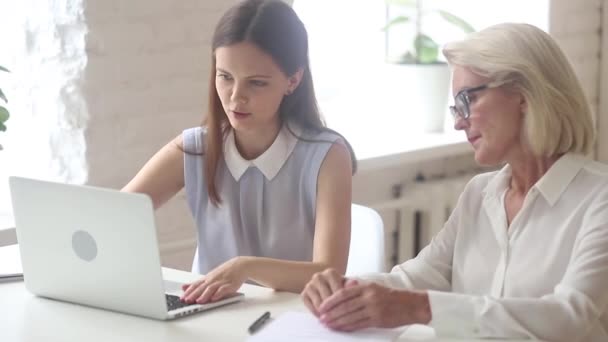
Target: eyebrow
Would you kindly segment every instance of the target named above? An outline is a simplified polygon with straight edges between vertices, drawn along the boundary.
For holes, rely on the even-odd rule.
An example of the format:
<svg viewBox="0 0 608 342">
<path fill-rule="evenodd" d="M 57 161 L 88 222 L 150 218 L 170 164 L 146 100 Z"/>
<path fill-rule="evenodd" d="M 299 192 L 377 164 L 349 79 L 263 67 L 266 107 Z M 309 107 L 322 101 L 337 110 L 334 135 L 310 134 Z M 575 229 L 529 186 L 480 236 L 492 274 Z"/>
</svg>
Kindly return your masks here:
<svg viewBox="0 0 608 342">
<path fill-rule="evenodd" d="M 480 85 L 473 87 L 467 86 L 462 88 L 458 91 L 454 97 L 456 97 L 460 95 L 461 93 L 465 93 L 472 90 L 474 91 L 481 90 L 485 88 L 487 88 L 489 83 L 487 83 L 485 84 Z"/>
<path fill-rule="evenodd" d="M 246 77 L 247 78 L 264 78 L 268 79 L 273 78 L 269 75 L 268 75 L 257 74 Z M 220 68 L 216 68 L 216 72 L 217 71 L 231 75 L 231 73 L 225 70 Z"/>
<path fill-rule="evenodd" d="M 469 86 L 465 86 L 463 87 L 456 93 L 459 94 L 463 92 L 465 92 L 471 89 L 476 88 L 476 87 Z"/>
</svg>

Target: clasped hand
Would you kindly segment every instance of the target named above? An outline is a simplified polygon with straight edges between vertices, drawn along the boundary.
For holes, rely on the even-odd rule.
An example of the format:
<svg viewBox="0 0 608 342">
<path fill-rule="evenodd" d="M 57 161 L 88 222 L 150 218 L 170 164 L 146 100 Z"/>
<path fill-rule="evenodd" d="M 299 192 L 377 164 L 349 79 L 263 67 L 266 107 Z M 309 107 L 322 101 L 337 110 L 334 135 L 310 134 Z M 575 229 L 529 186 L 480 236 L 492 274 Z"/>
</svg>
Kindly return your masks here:
<svg viewBox="0 0 608 342">
<path fill-rule="evenodd" d="M 393 289 L 369 282 L 362 282 L 345 278 L 335 270 L 330 269 L 314 275 L 301 294 L 304 303 L 315 316 L 326 326 L 333 329 L 343 331 L 352 331 L 372 327 L 391 328 L 409 324 L 419 323 L 426 324 L 431 320 L 428 298 L 426 292 Z"/>
</svg>

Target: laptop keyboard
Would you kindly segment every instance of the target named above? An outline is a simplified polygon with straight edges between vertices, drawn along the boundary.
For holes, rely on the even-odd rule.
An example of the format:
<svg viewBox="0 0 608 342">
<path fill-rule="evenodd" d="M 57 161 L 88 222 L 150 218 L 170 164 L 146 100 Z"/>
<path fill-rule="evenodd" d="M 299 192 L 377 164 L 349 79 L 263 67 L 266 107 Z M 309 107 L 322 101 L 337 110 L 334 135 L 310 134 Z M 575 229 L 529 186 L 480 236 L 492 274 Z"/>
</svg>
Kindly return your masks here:
<svg viewBox="0 0 608 342">
<path fill-rule="evenodd" d="M 180 297 L 174 295 L 166 294 L 165 293 L 168 311 L 169 311 L 192 305 L 196 305 L 196 303 L 192 304 L 185 303 L 180 300 Z"/>
</svg>

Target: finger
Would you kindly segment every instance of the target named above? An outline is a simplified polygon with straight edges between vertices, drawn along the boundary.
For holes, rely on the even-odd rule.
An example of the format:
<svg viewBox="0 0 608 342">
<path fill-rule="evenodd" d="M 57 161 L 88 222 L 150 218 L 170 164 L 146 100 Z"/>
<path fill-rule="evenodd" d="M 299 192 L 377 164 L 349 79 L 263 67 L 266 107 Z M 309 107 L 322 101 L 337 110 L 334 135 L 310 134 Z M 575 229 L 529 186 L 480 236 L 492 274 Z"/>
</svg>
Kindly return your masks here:
<svg viewBox="0 0 608 342">
<path fill-rule="evenodd" d="M 359 285 L 359 282 L 355 279 L 347 279 L 345 282 L 344 287 L 350 287 L 354 286 Z"/>
<path fill-rule="evenodd" d="M 319 317 L 319 315 L 316 309 L 316 308 L 309 297 L 307 293 L 303 293 L 302 295 L 302 299 L 305 305 L 314 316 Z"/>
<path fill-rule="evenodd" d="M 317 292 L 319 293 L 320 299 L 321 302 L 332 295 L 333 293 L 326 279 L 318 274 L 316 274 L 313 279 L 314 282 L 316 286 Z"/>
<path fill-rule="evenodd" d="M 319 313 L 319 308 L 322 303 L 321 297 L 320 296 L 315 287 L 308 285 L 307 288 L 306 292 L 307 296 L 311 303 L 313 307 L 315 312 Z"/>
<path fill-rule="evenodd" d="M 348 324 L 336 329 L 337 330 L 341 331 L 350 332 L 367 328 L 373 327 L 372 320 L 373 319 L 369 319 L 365 318 L 351 324 Z"/>
<path fill-rule="evenodd" d="M 206 288 L 202 293 L 195 301 L 199 304 L 203 304 L 209 302 L 210 300 L 217 291 L 219 287 L 223 285 L 223 283 L 215 282 L 206 287 Z"/>
<path fill-rule="evenodd" d="M 361 295 L 363 287 L 361 285 L 352 286 L 347 288 L 343 288 L 328 298 L 324 300 L 320 307 L 318 307 L 318 310 L 321 315 L 333 309 L 334 307 L 343 302 L 350 299 Z"/>
<path fill-rule="evenodd" d="M 189 289 L 189 293 L 185 296 L 185 300 L 183 300 L 187 303 L 194 303 L 206 289 L 207 288 L 209 284 L 205 282 L 197 284 L 193 284 Z"/>
<path fill-rule="evenodd" d="M 343 288 L 347 279 L 342 276 L 338 274 L 338 275 L 330 277 L 327 278 L 327 282 L 330 288 L 332 294 Z"/>
<path fill-rule="evenodd" d="M 216 292 L 212 297 L 211 300 L 212 302 L 217 301 L 232 293 L 236 292 L 236 290 L 232 289 L 231 285 L 229 284 L 224 284 L 219 287 Z"/>
<path fill-rule="evenodd" d="M 206 279 L 202 278 L 190 284 L 185 284 L 183 285 L 188 287 L 184 290 L 184 292 L 182 296 L 182 300 L 186 300 L 200 285 L 204 284 L 205 280 Z"/>
<path fill-rule="evenodd" d="M 331 322 L 336 321 L 342 318 L 342 317 L 350 315 L 351 313 L 359 311 L 365 308 L 365 303 L 361 296 L 358 296 L 344 301 L 330 310 L 321 314 L 321 320 L 324 322 Z"/>
<path fill-rule="evenodd" d="M 354 324 L 363 320 L 370 319 L 368 312 L 362 308 L 347 313 L 332 321 L 322 320 L 325 325 L 333 329 L 340 329 L 344 327 L 354 325 Z"/>
</svg>

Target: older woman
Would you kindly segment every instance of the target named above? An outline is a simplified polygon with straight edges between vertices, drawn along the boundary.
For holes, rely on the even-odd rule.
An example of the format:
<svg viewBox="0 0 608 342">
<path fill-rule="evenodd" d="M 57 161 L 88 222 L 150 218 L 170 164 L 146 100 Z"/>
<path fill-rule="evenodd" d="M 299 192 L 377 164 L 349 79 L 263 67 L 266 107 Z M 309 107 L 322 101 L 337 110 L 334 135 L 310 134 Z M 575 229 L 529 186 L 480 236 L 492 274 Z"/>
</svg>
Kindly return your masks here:
<svg viewBox="0 0 608 342">
<path fill-rule="evenodd" d="M 553 341 L 608 341 L 608 167 L 585 157 L 593 148 L 594 134 L 591 113 L 580 85 L 564 54 L 548 34 L 532 26 L 524 24 L 500 24 L 473 34 L 463 41 L 449 44 L 442 50 L 453 70 L 454 105 L 450 108 L 455 120 L 455 129 L 464 131 L 474 150 L 476 162 L 483 165 L 506 165 L 499 171 L 478 175 L 469 182 L 443 229 L 417 257 L 393 268 L 392 273 L 365 276 L 348 280 L 335 271 L 330 270 L 315 274 L 302 293 L 305 304 L 325 324 L 333 329 L 349 331 L 373 326 L 390 327 L 416 323 L 431 325 L 439 336 L 506 338 L 536 338 Z"/>
</svg>

